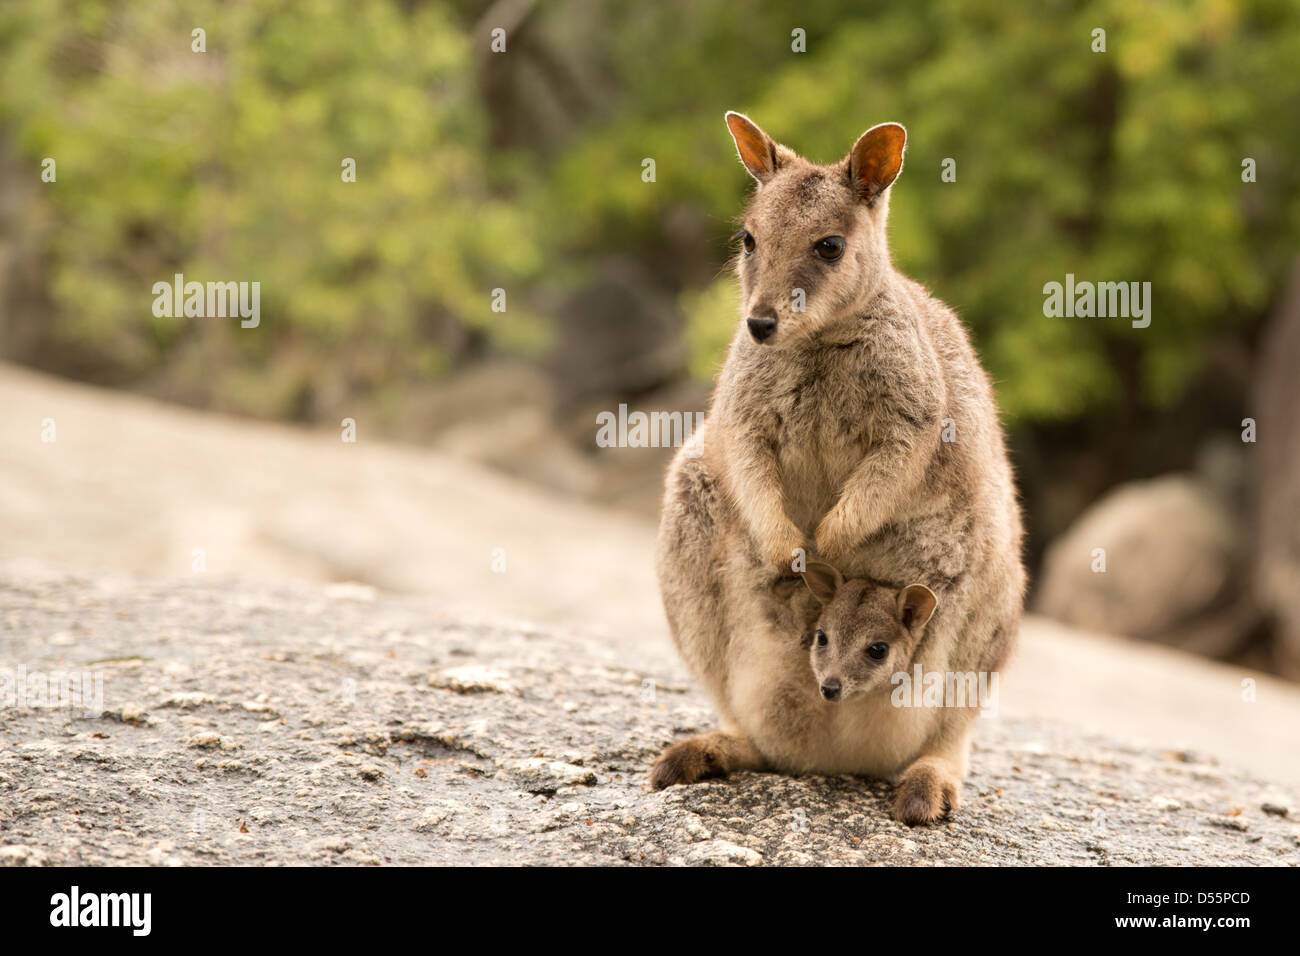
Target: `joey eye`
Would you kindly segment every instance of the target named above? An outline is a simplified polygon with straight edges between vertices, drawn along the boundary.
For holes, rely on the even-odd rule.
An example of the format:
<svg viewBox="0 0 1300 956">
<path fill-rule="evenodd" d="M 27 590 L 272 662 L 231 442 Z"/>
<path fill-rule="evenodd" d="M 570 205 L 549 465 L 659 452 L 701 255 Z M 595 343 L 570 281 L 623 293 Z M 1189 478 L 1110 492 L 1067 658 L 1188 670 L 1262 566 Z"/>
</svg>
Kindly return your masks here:
<svg viewBox="0 0 1300 956">
<path fill-rule="evenodd" d="M 814 250 L 821 259 L 828 261 L 836 261 L 843 255 L 846 243 L 844 238 L 839 236 L 828 236 L 815 243 Z"/>
<path fill-rule="evenodd" d="M 867 648 L 867 654 L 872 660 L 879 661 L 884 659 L 888 653 L 888 644 L 884 642 L 875 642 Z"/>
<path fill-rule="evenodd" d="M 754 237 L 747 230 L 743 229 L 737 232 L 731 237 L 733 241 L 738 239 L 741 240 L 745 255 L 750 255 L 756 249 L 756 243 Z"/>
<path fill-rule="evenodd" d="M 824 630 L 818 629 L 814 634 L 814 639 L 818 647 L 825 647 L 828 643 L 828 638 Z"/>
</svg>

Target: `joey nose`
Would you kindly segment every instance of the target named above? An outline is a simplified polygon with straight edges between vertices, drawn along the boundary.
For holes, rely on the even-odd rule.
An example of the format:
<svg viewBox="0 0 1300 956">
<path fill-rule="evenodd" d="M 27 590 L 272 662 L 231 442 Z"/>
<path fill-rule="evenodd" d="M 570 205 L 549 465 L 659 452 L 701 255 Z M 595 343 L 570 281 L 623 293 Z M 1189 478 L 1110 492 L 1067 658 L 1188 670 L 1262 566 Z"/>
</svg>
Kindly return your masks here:
<svg viewBox="0 0 1300 956">
<path fill-rule="evenodd" d="M 747 325 L 751 334 L 756 341 L 761 342 L 769 338 L 776 329 L 776 318 L 765 316 L 754 316 L 747 319 Z"/>
<path fill-rule="evenodd" d="M 837 679 L 830 679 L 822 683 L 820 690 L 823 697 L 827 700 L 835 700 L 839 698 L 841 691 L 841 682 Z"/>
</svg>

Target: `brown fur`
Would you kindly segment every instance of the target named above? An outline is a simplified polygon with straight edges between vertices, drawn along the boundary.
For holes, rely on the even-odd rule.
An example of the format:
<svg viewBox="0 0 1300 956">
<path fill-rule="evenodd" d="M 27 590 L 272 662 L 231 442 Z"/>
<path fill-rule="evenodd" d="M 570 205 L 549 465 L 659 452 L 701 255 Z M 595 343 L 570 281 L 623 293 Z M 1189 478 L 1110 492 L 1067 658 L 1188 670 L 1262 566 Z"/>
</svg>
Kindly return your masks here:
<svg viewBox="0 0 1300 956">
<path fill-rule="evenodd" d="M 896 589 L 920 581 L 938 596 L 938 608 L 910 655 L 928 671 L 997 671 L 1013 649 L 1024 599 L 1020 514 L 991 388 L 960 322 L 950 309 L 893 268 L 885 238 L 890 186 L 902 166 L 903 127 L 887 123 L 865 132 L 842 162 L 817 166 L 776 143 L 743 116 L 727 114 L 737 149 L 759 186 L 743 217 L 754 250 L 738 257 L 743 319 L 775 320 L 775 330 L 760 342 L 742 320 L 720 374 L 708 419 L 697 434 L 698 457 L 680 452 L 669 469 L 656 559 L 665 608 L 678 650 L 719 707 L 726 745 L 705 734 L 723 772 L 743 766 L 793 772 L 852 773 L 902 779 L 896 815 L 913 823 L 936 819 L 935 806 L 955 806 L 966 766 L 974 710 L 889 707 L 887 688 L 836 704 L 822 700 L 800 637 L 815 610 L 772 593 L 806 549 L 853 579 L 866 578 Z M 813 249 L 831 236 L 845 239 L 841 258 L 826 262 Z M 686 780 L 655 766 L 656 787 Z M 806 312 L 793 312 L 792 289 L 806 294 Z M 957 440 L 941 441 L 947 419 Z"/>
</svg>

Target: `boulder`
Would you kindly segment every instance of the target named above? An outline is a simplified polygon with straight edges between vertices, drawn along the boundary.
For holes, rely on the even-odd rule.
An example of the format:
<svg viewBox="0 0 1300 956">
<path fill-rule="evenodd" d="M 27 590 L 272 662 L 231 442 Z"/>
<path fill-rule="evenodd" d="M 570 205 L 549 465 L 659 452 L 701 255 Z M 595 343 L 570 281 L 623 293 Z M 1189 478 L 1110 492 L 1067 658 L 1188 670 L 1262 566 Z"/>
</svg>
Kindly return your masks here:
<svg viewBox="0 0 1300 956">
<path fill-rule="evenodd" d="M 1216 483 L 1203 474 L 1175 474 L 1119 486 L 1086 510 L 1068 531 L 1049 546 L 1044 559 L 1036 602 L 1037 611 L 1079 628 L 1159 641 L 1218 658 L 1231 656 L 1249 639 L 1257 616 L 1248 588 L 1239 519 Z M 1221 454 L 1210 459 L 1221 463 Z"/>
</svg>

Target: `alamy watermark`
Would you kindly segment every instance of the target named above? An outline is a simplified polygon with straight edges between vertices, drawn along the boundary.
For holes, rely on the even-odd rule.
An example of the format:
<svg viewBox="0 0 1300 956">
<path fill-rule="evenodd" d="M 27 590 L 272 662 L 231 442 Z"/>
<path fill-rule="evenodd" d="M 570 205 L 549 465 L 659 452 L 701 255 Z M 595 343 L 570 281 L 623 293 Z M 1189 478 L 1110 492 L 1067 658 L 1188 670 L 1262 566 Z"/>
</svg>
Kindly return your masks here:
<svg viewBox="0 0 1300 956">
<path fill-rule="evenodd" d="M 257 328 L 260 323 L 260 282 L 236 281 L 202 283 L 195 281 L 186 282 L 182 273 L 176 273 L 172 282 L 160 281 L 151 286 L 154 295 L 153 314 L 161 318 L 199 317 L 214 318 L 241 317 L 241 328 Z"/>
<path fill-rule="evenodd" d="M 0 670 L 0 708 L 54 708 L 81 709 L 85 718 L 97 718 L 103 714 L 103 673 L 87 671 L 75 672 L 52 671 L 47 673 L 38 671 L 28 672 L 25 665 L 20 665 L 13 671 Z"/>
<path fill-rule="evenodd" d="M 920 664 L 916 664 L 911 674 L 905 671 L 895 672 L 890 679 L 895 688 L 891 693 L 891 704 L 895 707 L 979 707 L 981 717 L 996 717 L 998 713 L 999 672 L 947 672 L 935 671 L 925 672 Z"/>
<path fill-rule="evenodd" d="M 1132 319 L 1131 325 L 1135 328 L 1147 328 L 1151 321 L 1151 282 L 1076 282 L 1073 273 L 1066 273 L 1064 284 L 1054 281 L 1047 282 L 1043 287 L 1044 300 L 1043 314 L 1048 317 L 1119 317 Z"/>
<path fill-rule="evenodd" d="M 619 404 L 617 412 L 603 411 L 596 415 L 597 430 L 596 443 L 598 447 L 642 448 L 685 447 L 688 457 L 699 457 L 701 451 L 694 439 L 695 433 L 704 424 L 705 412 L 629 411 L 627 404 Z"/>
<path fill-rule="evenodd" d="M 68 893 L 56 893 L 50 897 L 51 910 L 49 921 L 52 927 L 123 927 L 131 929 L 133 935 L 139 937 L 151 935 L 151 892 L 82 893 L 78 885 L 72 885 Z"/>
</svg>

